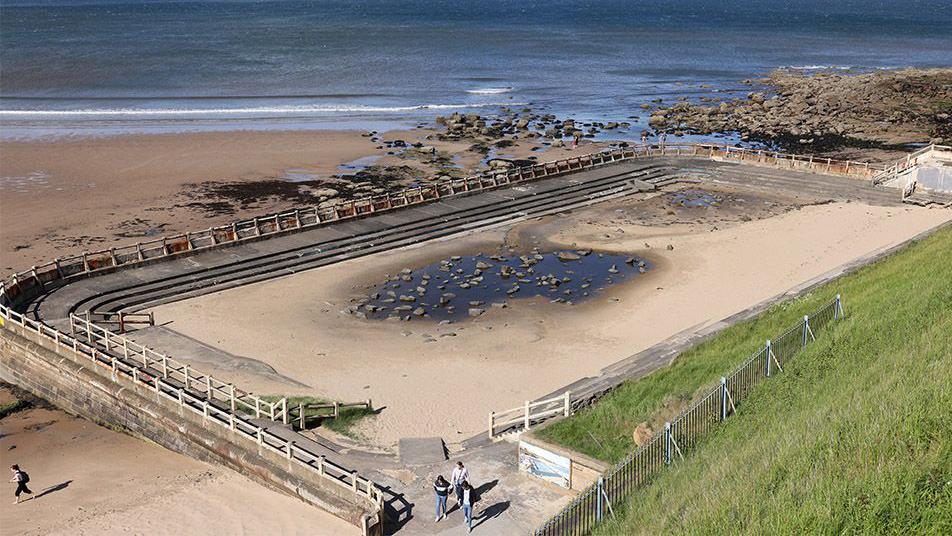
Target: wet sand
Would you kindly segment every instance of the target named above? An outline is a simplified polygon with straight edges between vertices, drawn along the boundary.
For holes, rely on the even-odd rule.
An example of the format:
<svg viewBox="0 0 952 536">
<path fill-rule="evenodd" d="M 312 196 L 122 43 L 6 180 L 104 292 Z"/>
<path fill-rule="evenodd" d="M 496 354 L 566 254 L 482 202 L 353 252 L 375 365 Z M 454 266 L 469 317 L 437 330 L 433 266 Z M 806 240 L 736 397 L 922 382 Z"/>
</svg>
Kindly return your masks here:
<svg viewBox="0 0 952 536">
<path fill-rule="evenodd" d="M 712 323 L 830 271 L 858 257 L 895 244 L 951 218 L 949 211 L 902 207 L 874 207 L 856 203 L 823 204 L 793 209 L 779 201 L 778 209 L 750 222 L 728 213 L 722 220 L 706 211 L 697 223 L 661 212 L 672 220 L 661 226 L 661 215 L 647 223 L 633 216 L 642 202 L 629 199 L 546 219 L 410 249 L 390 252 L 156 308 L 157 319 L 176 330 L 229 351 L 268 362 L 280 372 L 314 387 L 308 393 L 343 400 L 372 398 L 383 411 L 359 427 L 368 442 L 390 448 L 401 437 L 441 436 L 450 444 L 483 431 L 489 411 L 513 408 L 599 370 L 686 329 Z M 612 250 L 646 257 L 657 268 L 582 304 L 567 306 L 540 299 L 512 301 L 507 309 L 491 309 L 478 318 L 448 325 L 416 320 L 410 322 L 361 320 L 344 311 L 384 277 L 406 267 L 416 268 L 449 256 L 486 252 L 504 242 L 507 235 L 514 241 L 537 241 L 563 247 Z"/>
<path fill-rule="evenodd" d="M 382 166 L 406 166 L 425 179 L 437 178 L 438 165 L 425 163 L 426 155 L 413 154 L 409 159 L 381 142 L 397 140 L 424 143 L 453 158 L 456 172 L 465 174 L 480 166 L 483 156 L 470 150 L 471 141 L 441 141 L 426 138 L 435 131 L 417 129 L 382 133 L 377 142 L 357 131 L 218 132 L 45 139 L 24 141 L 0 140 L 0 271 L 21 270 L 60 257 L 213 226 L 302 205 L 302 197 L 291 181 L 306 179 L 326 180 L 339 173 L 355 173 L 339 166 L 360 160 Z M 522 140 L 498 152 L 518 159 L 532 156 L 551 160 L 596 149 L 587 143 L 576 150 L 554 149 L 539 153 L 531 150 L 542 145 L 538 141 Z M 233 196 L 220 194 L 222 184 Z"/>
<path fill-rule="evenodd" d="M 6 416 L 0 423 L 0 463 L 4 468 L 4 496 L 0 504 L 0 533 L 13 535 L 82 534 L 143 534 L 176 535 L 206 532 L 220 534 L 297 534 L 358 535 L 359 529 L 298 500 L 267 489 L 230 470 L 207 464 L 69 415 L 56 409 L 33 408 Z M 14 485 L 6 482 L 11 475 L 7 469 L 13 463 L 19 464 L 32 476 L 29 486 L 37 497 L 12 505 Z M 13 399 L 8 390 L 0 388 L 0 399 L 4 402 Z"/>
</svg>

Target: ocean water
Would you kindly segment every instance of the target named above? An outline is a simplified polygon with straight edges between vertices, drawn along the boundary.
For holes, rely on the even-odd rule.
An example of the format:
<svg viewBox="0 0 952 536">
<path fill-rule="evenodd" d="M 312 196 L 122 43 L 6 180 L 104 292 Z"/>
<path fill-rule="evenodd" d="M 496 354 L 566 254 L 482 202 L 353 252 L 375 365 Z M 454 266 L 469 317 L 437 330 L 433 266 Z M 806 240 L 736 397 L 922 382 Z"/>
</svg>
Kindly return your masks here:
<svg viewBox="0 0 952 536">
<path fill-rule="evenodd" d="M 350 1 L 14 1 L 0 0 L 0 136 L 244 128 L 386 128 L 412 125 L 455 110 L 496 112 L 504 104 L 591 120 L 621 120 L 648 115 L 639 105 L 657 99 L 696 98 L 750 91 L 739 82 L 784 66 L 863 70 L 908 66 L 952 65 L 952 5 L 946 0 L 819 1 L 813 0 L 614 0 Z"/>
</svg>

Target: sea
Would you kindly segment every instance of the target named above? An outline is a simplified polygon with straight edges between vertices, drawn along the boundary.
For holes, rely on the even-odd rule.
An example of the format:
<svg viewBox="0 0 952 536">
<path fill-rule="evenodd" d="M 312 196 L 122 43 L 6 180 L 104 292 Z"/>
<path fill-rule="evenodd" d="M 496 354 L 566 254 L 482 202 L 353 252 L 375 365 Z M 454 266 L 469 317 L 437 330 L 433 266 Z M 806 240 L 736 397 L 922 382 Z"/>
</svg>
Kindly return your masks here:
<svg viewBox="0 0 952 536">
<path fill-rule="evenodd" d="M 0 0 L 0 137 L 9 138 L 183 131 L 351 128 L 384 130 L 432 123 L 434 116 L 457 111 L 496 114 L 504 107 L 550 113 L 579 120 L 648 122 L 642 104 L 740 96 L 752 89 L 741 81 L 761 77 L 778 67 L 853 72 L 902 67 L 952 66 L 952 4 L 947 0 L 475 0 L 149 1 Z"/>
</svg>

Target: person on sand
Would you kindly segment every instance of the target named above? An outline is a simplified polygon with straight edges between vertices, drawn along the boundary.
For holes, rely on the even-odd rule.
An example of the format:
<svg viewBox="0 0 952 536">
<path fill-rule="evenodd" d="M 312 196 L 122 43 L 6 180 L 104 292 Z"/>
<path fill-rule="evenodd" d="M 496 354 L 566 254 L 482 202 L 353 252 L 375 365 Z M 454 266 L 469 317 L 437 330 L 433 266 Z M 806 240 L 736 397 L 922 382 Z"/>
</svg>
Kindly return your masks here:
<svg viewBox="0 0 952 536">
<path fill-rule="evenodd" d="M 436 507 L 435 522 L 438 522 L 446 516 L 446 505 L 450 487 L 450 485 L 441 474 L 435 479 L 434 488 L 436 496 Z"/>
<path fill-rule="evenodd" d="M 17 464 L 11 465 L 11 470 L 13 473 L 13 477 L 9 482 L 15 482 L 17 486 L 15 493 L 16 498 L 13 504 L 18 504 L 20 501 L 20 495 L 24 492 L 33 496 L 33 492 L 26 486 L 29 482 L 29 476 L 26 472 L 21 470 Z"/>
<path fill-rule="evenodd" d="M 648 147 L 648 132 L 644 129 L 641 134 L 641 140 L 643 148 L 647 153 Z"/>
<path fill-rule="evenodd" d="M 468 481 L 464 481 L 462 487 L 462 507 L 467 528 L 470 533 L 472 530 L 472 523 L 474 508 L 477 501 L 476 490 L 470 485 Z"/>
<path fill-rule="evenodd" d="M 662 154 L 665 150 L 666 138 L 666 131 L 662 131 L 658 135 L 660 150 L 661 148 Z"/>
<path fill-rule="evenodd" d="M 453 485 L 457 498 L 458 507 L 462 505 L 463 491 L 463 483 L 469 479 L 469 473 L 462 462 L 457 462 L 457 466 L 453 471 L 451 477 L 451 484 Z"/>
</svg>

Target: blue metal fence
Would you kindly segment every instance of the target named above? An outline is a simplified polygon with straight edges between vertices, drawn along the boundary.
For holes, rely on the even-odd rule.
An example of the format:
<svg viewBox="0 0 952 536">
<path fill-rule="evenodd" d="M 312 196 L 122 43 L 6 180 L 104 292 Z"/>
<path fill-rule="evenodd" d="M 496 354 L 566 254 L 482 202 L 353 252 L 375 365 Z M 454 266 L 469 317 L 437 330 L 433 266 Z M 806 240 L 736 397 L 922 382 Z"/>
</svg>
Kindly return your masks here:
<svg viewBox="0 0 952 536">
<path fill-rule="evenodd" d="M 734 413 L 756 384 L 781 371 L 792 357 L 804 347 L 815 340 L 816 334 L 832 322 L 841 318 L 844 310 L 838 294 L 835 299 L 826 304 L 775 339 L 766 341 L 765 345 L 726 376 L 722 377 L 718 385 L 702 396 L 643 445 L 611 468 L 594 484 L 583 491 L 568 505 L 533 532 L 537 536 L 584 535 L 592 529 L 635 489 L 645 484 L 672 462 L 679 459 L 720 423 Z"/>
</svg>

